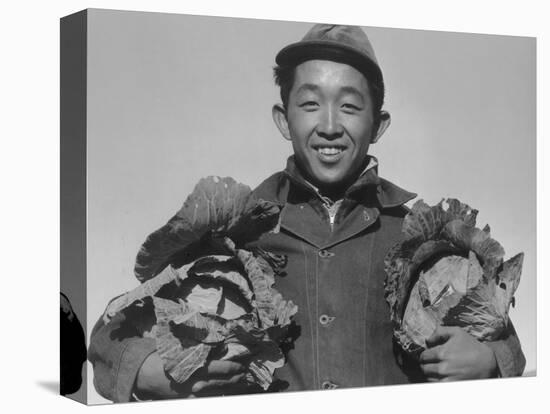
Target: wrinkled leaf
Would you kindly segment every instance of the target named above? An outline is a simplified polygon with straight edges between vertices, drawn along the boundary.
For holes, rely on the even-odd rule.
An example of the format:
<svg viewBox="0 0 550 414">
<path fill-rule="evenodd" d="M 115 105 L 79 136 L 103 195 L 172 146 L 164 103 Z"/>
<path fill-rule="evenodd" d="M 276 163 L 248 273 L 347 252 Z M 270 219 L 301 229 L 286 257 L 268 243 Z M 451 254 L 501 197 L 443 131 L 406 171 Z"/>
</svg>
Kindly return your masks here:
<svg viewBox="0 0 550 414">
<path fill-rule="evenodd" d="M 265 390 L 267 390 L 271 384 L 273 380 L 272 376 L 276 368 L 281 368 L 284 364 L 284 356 L 278 345 L 271 341 L 265 341 L 258 344 L 256 353 L 253 355 L 252 360 L 249 364 L 249 371 L 253 379 L 251 382 L 256 383 L 261 386 Z"/>
<path fill-rule="evenodd" d="M 455 289 L 465 294 L 467 281 L 469 260 L 462 257 L 453 255 L 451 256 L 446 256 L 438 260 L 428 269 L 420 272 L 420 276 L 427 287 L 429 300 L 430 304 L 436 303 L 437 300 L 448 285 L 452 285 Z"/>
<path fill-rule="evenodd" d="M 234 243 L 230 239 L 226 239 L 227 246 L 235 252 L 236 257 L 240 260 L 251 283 L 255 297 L 254 305 L 258 312 L 261 323 L 264 328 L 268 328 L 276 324 L 283 325 L 289 324 L 291 317 L 297 313 L 297 306 L 291 301 L 284 300 L 280 294 L 273 287 L 275 280 L 273 269 L 269 266 L 268 262 L 261 257 L 256 257 L 250 252 L 240 249 L 235 249 Z"/>
<path fill-rule="evenodd" d="M 216 313 L 222 299 L 223 288 L 219 286 L 204 287 L 198 284 L 193 286 L 189 294 L 186 296 L 185 301 L 190 306 L 200 312 Z"/>
<path fill-rule="evenodd" d="M 502 262 L 505 252 L 501 245 L 493 239 L 485 232 L 477 228 L 470 227 L 458 220 L 453 220 L 447 224 L 443 230 L 442 235 L 464 251 L 472 250 L 477 256 L 483 258 L 483 263 L 484 273 L 493 275 L 496 269 Z"/>
<path fill-rule="evenodd" d="M 454 326 L 461 326 L 469 333 L 478 339 L 483 341 L 488 340 L 493 341 L 497 339 L 507 323 L 507 315 L 500 313 L 494 300 L 496 285 L 494 280 L 484 281 L 483 278 L 477 286 L 468 291 L 467 295 L 463 296 L 457 305 L 451 308 L 442 320 L 445 325 Z"/>
<path fill-rule="evenodd" d="M 171 329 L 174 335 L 175 336 L 182 339 L 190 339 L 207 344 L 215 345 L 224 341 L 224 330 L 223 323 L 207 314 L 203 314 L 196 311 L 188 311 L 176 316 L 171 319 Z"/>
<path fill-rule="evenodd" d="M 219 280 L 233 285 L 244 296 L 247 301 L 251 302 L 254 295 L 246 278 L 240 273 L 237 261 L 236 262 L 234 256 L 206 256 L 195 261 L 188 271 L 188 274 L 198 277 L 206 277 Z"/>
<path fill-rule="evenodd" d="M 471 251 L 469 253 L 469 260 L 468 269 L 467 284 L 466 289 L 468 290 L 478 285 L 483 277 L 483 269 L 480 264 L 475 253 Z"/>
<path fill-rule="evenodd" d="M 157 351 L 163 362 L 166 371 L 176 382 L 183 383 L 198 369 L 206 363 L 208 355 L 213 346 L 201 342 L 190 337 L 182 338 L 176 338 L 171 327 L 171 322 L 174 317 L 185 313 L 186 308 L 172 301 L 158 298 L 154 298 L 155 311 L 157 319 L 157 323 L 155 329 Z"/>
<path fill-rule="evenodd" d="M 185 267 L 177 271 L 171 267 L 167 267 L 159 274 L 154 278 L 149 280 L 130 291 L 122 295 L 110 302 L 103 316 L 104 323 L 108 323 L 111 318 L 118 312 L 126 308 L 133 303 L 146 297 L 154 296 L 162 287 L 172 282 L 186 277 L 186 269 Z"/>
<path fill-rule="evenodd" d="M 502 271 L 498 275 L 497 282 L 498 286 L 495 293 L 497 308 L 501 314 L 507 314 L 510 304 L 512 303 L 515 292 L 519 284 L 520 280 L 524 255 L 521 253 L 506 261 L 503 265 Z"/>
</svg>

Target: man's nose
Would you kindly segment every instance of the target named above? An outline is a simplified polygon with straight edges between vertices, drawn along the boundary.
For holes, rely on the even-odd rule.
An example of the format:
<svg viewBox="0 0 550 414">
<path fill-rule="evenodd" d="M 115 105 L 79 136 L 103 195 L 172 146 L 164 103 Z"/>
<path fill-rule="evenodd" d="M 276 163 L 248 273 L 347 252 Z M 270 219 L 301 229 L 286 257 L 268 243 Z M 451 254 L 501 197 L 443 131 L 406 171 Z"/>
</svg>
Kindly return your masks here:
<svg viewBox="0 0 550 414">
<path fill-rule="evenodd" d="M 317 129 L 318 135 L 326 139 L 334 139 L 342 136 L 343 132 L 343 127 L 340 121 L 338 111 L 334 108 L 326 107 L 321 113 L 321 117 L 318 124 Z"/>
</svg>

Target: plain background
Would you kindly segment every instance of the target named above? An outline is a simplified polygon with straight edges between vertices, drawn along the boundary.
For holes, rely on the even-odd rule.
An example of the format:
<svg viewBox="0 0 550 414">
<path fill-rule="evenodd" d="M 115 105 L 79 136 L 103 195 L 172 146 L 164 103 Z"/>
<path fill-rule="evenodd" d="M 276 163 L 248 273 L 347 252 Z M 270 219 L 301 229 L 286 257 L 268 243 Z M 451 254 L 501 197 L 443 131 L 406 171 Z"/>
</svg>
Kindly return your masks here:
<svg viewBox="0 0 550 414">
<path fill-rule="evenodd" d="M 88 301 L 88 333 L 110 299 L 138 285 L 133 273 L 134 258 L 144 238 L 174 215 L 200 178 L 209 175 L 229 176 L 254 187 L 274 172 L 283 169 L 292 145 L 281 138 L 271 118 L 271 106 L 280 99 L 271 75 L 275 54 L 286 45 L 300 39 L 312 25 L 301 23 L 97 10 L 88 11 Z M 371 152 L 379 157 L 379 173 L 433 204 L 443 197 L 455 197 L 480 210 L 479 225 L 491 224 L 493 237 L 504 246 L 509 256 L 524 251 L 523 278 L 516 295 L 516 307 L 511 313 L 528 362 L 526 372 L 532 374 L 536 366 L 536 279 L 535 40 L 531 38 L 372 28 L 365 28 L 375 49 L 387 86 L 386 108 L 393 116 L 392 126 Z M 95 393 L 90 374 L 89 403 L 105 401 Z"/>
<path fill-rule="evenodd" d="M 3 109 L 2 135 L 10 150 L 3 151 L 1 167 L 5 193 L 11 202 L 3 204 L 3 250 L 6 264 L 3 302 L 5 337 L 11 340 L 2 342 L 4 405 L 26 409 L 53 409 L 63 412 L 78 412 L 78 404 L 55 396 L 58 367 L 58 271 L 59 267 L 58 174 L 58 18 L 86 7 L 111 7 L 192 13 L 348 23 L 539 36 L 538 74 L 547 66 L 546 32 L 543 8 L 526 0 L 520 4 L 463 2 L 454 5 L 431 2 L 363 4 L 359 10 L 344 1 L 339 2 L 339 8 L 321 7 L 317 2 L 315 7 L 276 4 L 256 6 L 236 3 L 211 5 L 188 4 L 184 7 L 177 2 L 93 2 L 66 1 L 51 5 L 28 2 L 5 6 L 2 15 L 2 39 L 6 64 L 2 65 Z M 242 411 L 244 406 L 272 413 L 286 407 L 314 409 L 321 412 L 333 412 L 346 404 L 353 410 L 364 409 L 426 411 L 426 405 L 442 407 L 452 413 L 466 409 L 516 411 L 524 408 L 527 401 L 533 404 L 541 403 L 548 380 L 547 359 L 541 352 L 538 356 L 538 378 L 532 378 L 427 386 L 388 387 L 321 393 L 293 394 L 264 397 L 249 397 L 156 403 L 154 409 L 173 410 Z M 543 185 L 547 178 L 542 158 L 546 155 L 544 140 L 544 103 L 547 91 L 544 80 L 539 76 L 538 136 L 539 212 L 544 211 L 546 200 Z M 539 349 L 545 349 L 547 334 L 544 329 L 547 312 L 544 302 L 538 300 Z M 394 124 L 380 144 L 381 172 L 389 178 L 396 179 L 381 152 L 384 144 L 389 144 L 390 131 L 396 128 L 397 112 L 393 108 Z M 480 217 L 480 222 L 490 221 L 496 236 L 512 255 L 514 246 L 497 233 L 496 224 L 481 204 L 472 202 L 487 218 Z M 537 296 L 541 299 L 546 292 L 544 256 L 539 257 Z M 539 213 L 538 249 L 542 254 L 547 246 L 544 234 L 546 219 Z M 116 407 L 122 411 L 151 409 L 149 403 Z M 523 208 L 509 217 L 511 222 L 524 213 Z M 432 202 L 422 189 L 408 186 Z M 381 47 L 375 46 L 382 61 Z M 520 290 L 525 288 L 525 272 Z M 405 187 L 405 177 L 398 182 Z M 166 220 L 158 216 L 160 225 Z"/>
</svg>

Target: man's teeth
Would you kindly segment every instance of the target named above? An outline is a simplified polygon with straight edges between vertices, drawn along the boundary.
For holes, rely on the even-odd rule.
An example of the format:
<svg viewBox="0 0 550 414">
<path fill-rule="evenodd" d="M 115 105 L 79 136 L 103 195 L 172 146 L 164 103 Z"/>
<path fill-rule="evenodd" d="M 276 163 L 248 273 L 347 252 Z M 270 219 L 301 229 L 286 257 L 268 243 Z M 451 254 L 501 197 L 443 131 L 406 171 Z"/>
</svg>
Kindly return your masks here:
<svg viewBox="0 0 550 414">
<path fill-rule="evenodd" d="M 342 148 L 332 147 L 320 147 L 316 149 L 320 153 L 324 155 L 335 155 L 340 153 L 343 151 Z"/>
</svg>

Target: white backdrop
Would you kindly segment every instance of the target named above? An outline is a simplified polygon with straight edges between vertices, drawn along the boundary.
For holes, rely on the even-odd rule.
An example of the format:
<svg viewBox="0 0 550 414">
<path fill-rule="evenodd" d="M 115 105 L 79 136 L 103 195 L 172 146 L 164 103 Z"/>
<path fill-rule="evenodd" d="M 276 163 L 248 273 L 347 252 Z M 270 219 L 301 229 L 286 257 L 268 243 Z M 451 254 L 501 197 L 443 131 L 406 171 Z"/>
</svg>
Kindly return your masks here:
<svg viewBox="0 0 550 414">
<path fill-rule="evenodd" d="M 480 4 L 464 1 L 457 7 L 430 2 L 362 5 L 363 12 L 359 13 L 341 1 L 339 9 L 301 6 L 259 5 L 231 3 L 208 7 L 204 2 L 183 6 L 178 2 L 157 1 L 154 5 L 148 2 L 101 1 L 63 1 L 53 5 L 43 5 L 38 2 L 5 6 L 1 26 L 5 57 L 2 72 L 5 118 L 2 125 L 2 135 L 10 147 L 2 156 L 2 177 L 10 177 L 5 186 L 11 201 L 5 214 L 3 250 L 7 252 L 6 290 L 6 333 L 17 332 L 16 340 L 3 342 L 5 404 L 20 404 L 22 408 L 37 409 L 51 408 L 69 412 L 79 411 L 77 405 L 50 392 L 57 378 L 58 235 L 58 18 L 86 7 L 111 7 L 192 13 L 348 23 L 539 36 L 538 74 L 547 66 L 546 35 L 542 9 L 527 1 L 516 7 L 498 2 L 498 20 L 492 3 Z M 398 134 L 400 121 L 418 138 L 433 132 L 436 137 L 447 131 L 432 127 L 429 110 L 417 125 L 411 125 L 410 100 L 415 100 L 412 110 L 439 109 L 441 102 L 425 96 L 428 107 L 418 102 L 418 95 L 410 91 L 408 101 L 389 100 L 394 91 L 389 89 L 388 108 L 393 113 L 394 123 L 375 151 L 381 160 L 381 173 L 432 202 L 446 195 L 459 196 L 481 210 L 480 223 L 490 222 L 495 236 L 507 249 L 508 255 L 533 247 L 521 243 L 524 226 L 516 232 L 507 232 L 497 223 L 507 221 L 514 224 L 529 212 L 527 202 L 504 217 L 490 211 L 491 205 L 501 205 L 493 199 L 470 193 L 470 189 L 481 185 L 467 185 L 456 175 L 431 165 L 431 156 L 421 170 L 409 163 L 402 175 L 388 156 L 397 147 L 403 148 L 408 137 Z M 390 398 L 397 408 L 417 411 L 409 402 L 423 398 L 433 398 L 433 390 L 428 386 L 399 387 L 400 399 L 394 396 L 395 387 L 310 394 L 238 398 L 162 403 L 157 408 L 174 409 L 242 410 L 242 401 L 257 402 L 267 412 L 278 410 L 277 404 L 302 408 L 313 406 L 319 412 L 338 410 L 344 401 L 386 410 Z M 435 405 L 445 406 L 456 395 L 469 395 L 448 408 L 450 412 L 461 410 L 469 398 L 476 399 L 475 408 L 519 410 L 527 400 L 535 402 L 542 394 L 543 381 L 547 379 L 546 359 L 540 354 L 537 362 L 539 378 L 492 382 L 439 385 Z M 118 269 L 111 268 L 110 283 L 109 289 L 119 291 L 132 283 L 129 277 L 137 240 L 162 223 L 176 210 L 191 186 L 182 184 L 180 195 L 171 188 L 155 188 L 162 196 L 149 194 L 148 200 L 159 200 L 160 206 L 150 205 L 149 224 L 127 219 L 128 223 L 141 228 L 131 231 L 141 234 L 123 241 L 127 254 L 120 255 Z M 517 324 L 534 330 L 535 322 L 534 311 L 522 317 L 523 309 L 534 308 L 534 297 L 529 289 L 534 287 L 534 263 L 530 271 L 526 266 L 518 295 L 518 306 L 512 315 Z M 372 37 L 390 88 L 391 67 L 409 69 L 410 60 L 399 66 L 386 63 L 400 56 L 389 56 L 381 33 Z M 518 187 L 518 182 L 509 182 L 510 175 L 499 181 L 490 176 L 495 165 L 483 165 L 483 175 L 498 193 L 505 193 L 509 185 Z M 539 212 L 546 203 L 542 184 L 547 178 L 542 159 L 546 144 L 539 139 Z M 532 171 L 533 165 L 505 154 L 502 160 L 509 167 L 506 171 Z M 446 189 L 432 189 L 426 165 L 448 178 Z M 544 303 L 538 301 L 539 349 L 543 349 L 547 336 L 543 329 L 545 318 Z M 252 185 L 257 184 L 247 172 L 222 171 L 222 169 L 205 173 L 229 174 Z M 505 145 L 498 141 L 492 143 L 489 160 L 501 158 Z M 279 158 L 285 151 L 274 129 L 258 134 L 281 145 Z M 519 138 L 505 144 L 521 151 L 527 143 Z M 302 29 L 278 39 L 282 45 L 302 34 Z M 544 81 L 539 77 L 539 104 L 547 97 Z M 519 332 L 525 348 L 534 354 L 534 338 L 530 346 L 525 333 Z M 273 155 L 273 165 L 259 159 L 261 167 L 280 168 L 280 160 Z M 31 276 L 24 283 L 31 285 L 24 296 L 20 294 L 23 274 Z M 522 99 L 522 91 L 513 88 L 511 105 Z M 122 411 L 146 409 L 146 404 L 119 407 Z M 486 395 L 517 396 L 521 392 L 522 398 L 485 399 Z M 540 299 L 546 288 L 543 278 L 539 277 L 538 294 Z M 543 252 L 546 242 L 539 229 L 539 251 Z M 544 118 L 539 116 L 539 138 L 544 135 Z M 539 260 L 538 275 L 544 275 L 546 267 L 543 260 Z M 546 224 L 544 217 L 539 215 L 538 228 L 543 229 Z M 471 147 L 465 145 L 460 151 L 471 156 Z M 461 127 L 464 114 L 458 113 L 455 119 Z M 481 58 L 492 49 L 476 51 Z M 398 164 L 405 163 L 412 157 L 402 156 Z M 491 72 L 496 81 L 502 81 L 498 72 Z M 472 92 L 472 84 L 458 84 Z M 29 252 L 29 240 L 38 247 Z M 111 207 L 121 207 L 114 198 Z M 438 71 L 437 82 L 445 80 Z M 538 109 L 539 115 L 544 113 L 542 104 Z M 166 171 L 177 168 L 174 162 Z M 533 136 L 531 131 L 520 136 Z M 236 158 L 235 165 L 244 164 Z M 278 46 L 268 56 L 270 60 Z"/>
</svg>

